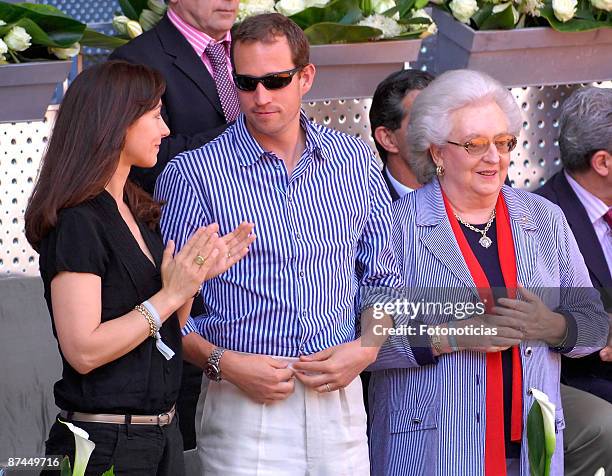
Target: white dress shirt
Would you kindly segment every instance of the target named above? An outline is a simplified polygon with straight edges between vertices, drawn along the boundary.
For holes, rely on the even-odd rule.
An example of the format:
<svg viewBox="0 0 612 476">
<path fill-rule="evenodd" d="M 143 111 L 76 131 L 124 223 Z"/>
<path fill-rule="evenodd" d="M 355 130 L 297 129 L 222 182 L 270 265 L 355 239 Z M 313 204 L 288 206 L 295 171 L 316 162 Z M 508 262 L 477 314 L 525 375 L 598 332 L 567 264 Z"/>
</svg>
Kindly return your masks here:
<svg viewBox="0 0 612 476">
<path fill-rule="evenodd" d="M 413 189 L 403 184 L 393 177 L 388 168 L 385 168 L 385 172 L 387 176 L 393 187 L 399 196 L 400 198 L 413 191 Z"/>
</svg>

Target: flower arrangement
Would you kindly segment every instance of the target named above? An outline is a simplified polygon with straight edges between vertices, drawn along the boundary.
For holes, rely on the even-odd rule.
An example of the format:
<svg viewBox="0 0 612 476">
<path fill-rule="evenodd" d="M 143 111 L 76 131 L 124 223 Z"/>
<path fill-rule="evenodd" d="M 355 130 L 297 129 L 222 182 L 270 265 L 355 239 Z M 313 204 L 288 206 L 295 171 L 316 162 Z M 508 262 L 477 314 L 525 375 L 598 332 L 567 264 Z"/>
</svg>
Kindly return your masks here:
<svg viewBox="0 0 612 476">
<path fill-rule="evenodd" d="M 88 29 L 86 25 L 72 18 L 53 6 L 25 3 L 10 4 L 6 2 L 0 1 L 0 64 L 29 62 L 45 60 L 64 60 L 76 56 L 80 51 L 81 45 L 100 46 L 117 47 L 115 39 Z"/>
<path fill-rule="evenodd" d="M 270 12 L 278 12 L 287 16 L 293 20 L 304 30 L 312 45 L 335 43 L 349 43 L 380 40 L 423 38 L 436 32 L 436 27 L 431 18 L 423 9 L 429 0 L 241 0 L 237 18 L 238 22 L 252 15 Z M 112 23 L 120 36 L 127 40 L 153 27 L 163 16 L 166 6 L 162 0 L 119 0 L 123 15 L 116 15 Z"/>
<path fill-rule="evenodd" d="M 441 8 L 449 12 L 457 20 L 467 24 L 477 30 L 509 29 L 536 26 L 549 26 L 559 31 L 584 31 L 604 27 L 612 28 L 612 0 L 430 0 Z"/>
</svg>

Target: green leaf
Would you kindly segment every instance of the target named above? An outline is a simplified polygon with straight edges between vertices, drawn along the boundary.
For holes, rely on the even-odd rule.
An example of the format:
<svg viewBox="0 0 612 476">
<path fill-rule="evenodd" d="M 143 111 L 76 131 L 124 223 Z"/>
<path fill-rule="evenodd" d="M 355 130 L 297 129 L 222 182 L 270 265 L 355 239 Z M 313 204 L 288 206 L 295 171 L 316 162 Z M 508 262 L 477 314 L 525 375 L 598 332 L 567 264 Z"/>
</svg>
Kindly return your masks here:
<svg viewBox="0 0 612 476">
<path fill-rule="evenodd" d="M 545 471 L 546 464 L 545 461 L 546 457 L 545 440 L 543 416 L 539 403 L 536 401 L 532 406 L 528 415 L 527 424 L 527 431 L 528 453 L 530 472 L 531 476 L 546 476 Z"/>
<path fill-rule="evenodd" d="M 147 0 L 118 0 L 120 6 L 125 16 L 133 20 L 139 21 L 138 20 L 143 9 L 147 8 Z"/>
<path fill-rule="evenodd" d="M 72 473 L 70 463 L 68 456 L 65 456 L 62 460 L 61 464 L 60 465 L 60 476 L 72 476 Z"/>
<path fill-rule="evenodd" d="M 110 36 L 106 35 L 94 30 L 87 28 L 85 31 L 81 41 L 82 45 L 96 48 L 100 48 L 107 49 L 111 50 L 124 45 L 130 40 L 114 36 Z"/>
<path fill-rule="evenodd" d="M 304 30 L 316 24 L 323 22 L 344 23 L 343 19 L 348 18 L 360 18 L 362 14 L 360 9 L 359 0 L 334 0 L 323 7 L 310 7 L 289 17 L 295 22 Z"/>
<path fill-rule="evenodd" d="M 374 9 L 371 0 L 360 0 L 360 6 L 359 4 L 360 9 L 366 17 L 371 15 L 374 13 Z"/>
<path fill-rule="evenodd" d="M 425 7 L 429 2 L 428 0 L 416 0 L 414 7 L 416 10 L 421 9 Z"/>
<path fill-rule="evenodd" d="M 430 25 L 432 22 L 432 20 L 428 18 L 422 17 L 414 17 L 412 18 L 399 20 L 398 23 L 404 25 L 416 24 L 421 25 Z"/>
<path fill-rule="evenodd" d="M 1 29 L 5 33 L 9 27 L 20 26 L 24 28 L 32 38 L 32 43 L 52 47 L 68 47 L 80 40 L 85 30 L 86 25 L 67 16 L 59 10 L 49 5 L 23 4 L 8 4 L 0 1 L 0 17 L 8 24 Z"/>
<path fill-rule="evenodd" d="M 502 11 L 491 15 L 483 21 L 479 28 L 479 29 L 483 30 L 506 29 L 510 29 L 514 28 L 514 16 L 511 5 L 507 5 L 509 6 Z"/>
<path fill-rule="evenodd" d="M 112 467 L 110 468 L 101 475 L 102 476 L 114 476 L 114 466 L 110 466 Z"/>
<path fill-rule="evenodd" d="M 353 25 L 343 25 L 338 23 L 322 22 L 311 26 L 304 31 L 311 45 L 316 45 L 336 43 L 352 43 L 368 41 L 372 40 L 382 35 L 382 31 L 372 27 Z"/>
<path fill-rule="evenodd" d="M 396 5 L 398 9 L 400 19 L 411 15 L 411 11 L 415 8 L 417 8 L 415 4 L 417 0 L 396 0 Z"/>
<path fill-rule="evenodd" d="M 471 17 L 473 22 L 475 23 L 477 29 L 480 29 L 482 24 L 492 15 L 492 10 L 494 5 L 490 3 L 486 3 L 483 7 L 479 8 L 477 12 Z"/>
<path fill-rule="evenodd" d="M 546 2 L 545 6 L 540 11 L 541 17 L 546 19 L 552 28 L 558 31 L 564 32 L 585 31 L 601 28 L 608 28 L 612 27 L 611 22 L 599 21 L 592 19 L 587 19 L 575 17 L 567 22 L 562 22 L 557 19 L 554 14 L 551 3 Z"/>
<path fill-rule="evenodd" d="M 413 32 L 405 32 L 395 37 L 389 39 L 381 40 L 382 41 L 402 40 L 415 39 L 421 38 L 421 36 L 423 32 L 421 31 L 417 31 Z"/>
<path fill-rule="evenodd" d="M 32 38 L 31 45 L 39 45 L 51 47 L 58 47 L 63 48 L 68 47 L 79 41 L 82 37 L 82 33 L 85 29 L 85 25 L 81 24 L 82 27 L 75 28 L 71 31 L 66 29 L 64 30 L 57 29 L 48 33 L 43 30 L 36 22 L 28 18 L 24 18 L 4 26 L 0 30 L 0 35 L 6 34 L 9 30 L 15 26 L 19 26 L 25 29 Z"/>
</svg>

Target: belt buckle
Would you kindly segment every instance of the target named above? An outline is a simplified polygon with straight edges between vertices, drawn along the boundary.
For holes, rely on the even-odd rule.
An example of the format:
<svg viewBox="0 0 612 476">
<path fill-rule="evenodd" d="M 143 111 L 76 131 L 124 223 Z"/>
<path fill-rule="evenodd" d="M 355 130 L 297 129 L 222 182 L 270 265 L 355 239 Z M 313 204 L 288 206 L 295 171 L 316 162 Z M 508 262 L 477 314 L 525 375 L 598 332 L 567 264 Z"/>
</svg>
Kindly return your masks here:
<svg viewBox="0 0 612 476">
<path fill-rule="evenodd" d="M 157 425 L 160 426 L 168 425 L 170 422 L 170 414 L 167 412 L 163 412 L 165 413 L 162 413 L 157 416 Z M 166 419 L 166 421 L 165 422 L 161 420 L 165 417 Z"/>
</svg>

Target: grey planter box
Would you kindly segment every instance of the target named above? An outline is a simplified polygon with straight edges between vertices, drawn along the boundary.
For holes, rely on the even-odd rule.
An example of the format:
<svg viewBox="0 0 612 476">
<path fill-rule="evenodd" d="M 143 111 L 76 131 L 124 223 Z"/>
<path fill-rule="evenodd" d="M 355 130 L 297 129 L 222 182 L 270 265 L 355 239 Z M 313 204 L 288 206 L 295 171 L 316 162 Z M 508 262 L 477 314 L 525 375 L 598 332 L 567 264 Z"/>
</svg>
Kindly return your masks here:
<svg viewBox="0 0 612 476">
<path fill-rule="evenodd" d="M 65 80 L 71 68 L 72 61 L 48 61 L 40 62 L 0 65 L 0 122 L 13 122 L 41 120 L 44 116 L 57 84 Z"/>
<path fill-rule="evenodd" d="M 312 89 L 304 98 L 308 101 L 314 101 L 330 99 L 343 99 L 371 97 L 378 83 L 391 73 L 404 68 L 404 63 L 417 60 L 421 44 L 421 39 L 416 40 L 384 41 L 361 43 L 325 45 L 316 45 L 311 47 L 310 59 L 316 68 L 316 75 Z"/>
<path fill-rule="evenodd" d="M 452 69 L 465 68 L 479 70 L 488 73 L 508 87 L 567 84 L 611 80 L 612 76 L 612 28 L 605 28 L 584 32 L 559 32 L 549 27 L 542 27 L 508 30 L 497 30 L 477 31 L 453 18 L 446 12 L 434 7 L 433 18 L 438 27 L 437 52 L 435 63 L 437 74 Z"/>
</svg>

